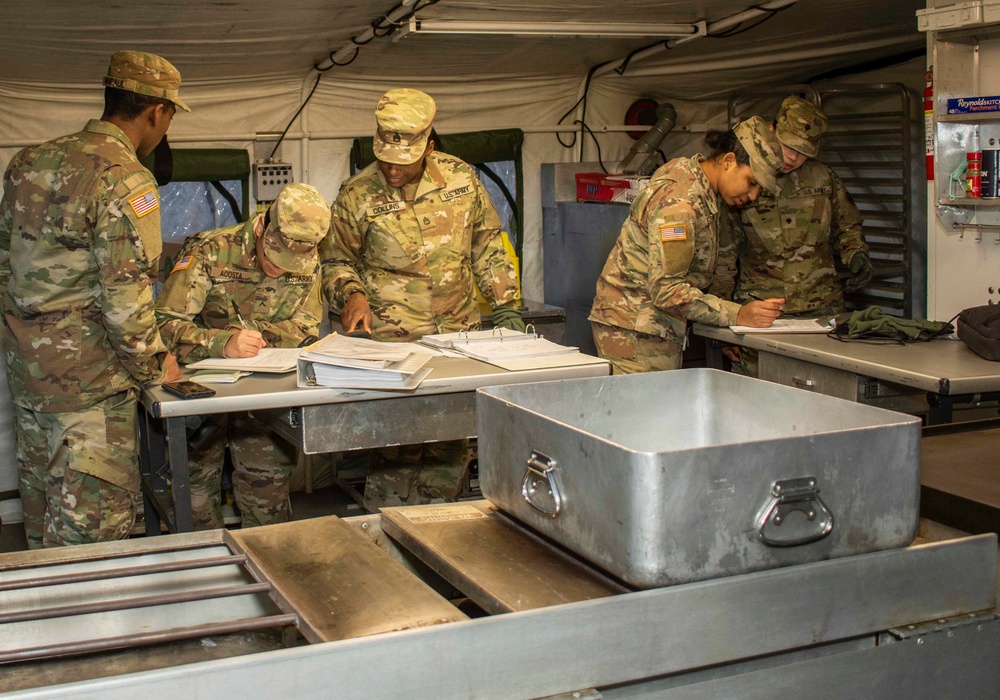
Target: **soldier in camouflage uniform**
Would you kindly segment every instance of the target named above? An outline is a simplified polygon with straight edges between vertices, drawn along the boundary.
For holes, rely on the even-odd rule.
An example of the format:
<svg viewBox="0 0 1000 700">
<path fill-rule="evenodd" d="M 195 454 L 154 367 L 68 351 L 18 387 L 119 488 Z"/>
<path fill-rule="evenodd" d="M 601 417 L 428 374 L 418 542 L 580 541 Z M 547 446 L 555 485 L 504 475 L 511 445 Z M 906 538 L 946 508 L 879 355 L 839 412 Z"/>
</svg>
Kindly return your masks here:
<svg viewBox="0 0 1000 700">
<path fill-rule="evenodd" d="M 126 538 L 136 518 L 139 489 L 137 442 L 137 385 L 181 378 L 177 363 L 160 338 L 154 318 L 152 288 L 162 247 L 158 190 L 152 174 L 139 163 L 163 139 L 177 107 L 190 111 L 179 97 L 180 73 L 160 56 L 131 51 L 114 53 L 105 80 L 105 110 L 100 120 L 91 120 L 81 132 L 22 150 L 11 160 L 4 177 L 4 197 L 0 207 L 0 286 L 4 291 L 4 328 L 8 379 L 15 410 L 20 487 L 28 545 L 33 548 Z"/>
<path fill-rule="evenodd" d="M 437 105 L 429 95 L 411 88 L 387 91 L 376 107 L 377 130 L 373 142 L 377 161 L 344 183 L 334 205 L 332 231 L 322 245 L 324 291 L 332 309 L 338 309 L 347 332 L 362 326 L 378 341 L 411 341 L 428 334 L 480 328 L 480 317 L 473 280 L 491 306 L 495 325 L 524 330 L 515 300 L 517 282 L 515 269 L 501 242 L 500 219 L 472 168 L 458 158 L 437 152 L 430 136 Z M 467 442 L 455 442 L 397 448 L 376 467 L 365 488 L 365 503 L 371 511 L 382 505 L 424 503 L 436 498 L 453 499 L 458 495 L 467 460 Z"/>
<path fill-rule="evenodd" d="M 750 302 L 741 306 L 721 297 L 714 289 L 716 268 L 736 254 L 730 241 L 720 238 L 720 218 L 726 206 L 739 206 L 756 199 L 762 188 L 772 189 L 781 163 L 781 150 L 764 120 L 755 116 L 726 133 L 709 132 L 705 140 L 712 154 L 674 159 L 659 168 L 631 205 L 630 213 L 600 275 L 590 318 L 599 355 L 611 362 L 615 374 L 674 369 L 680 368 L 688 320 L 719 326 L 737 324 L 768 327 L 781 311 L 781 298 Z"/>
<path fill-rule="evenodd" d="M 777 195 L 768 192 L 733 218 L 735 243 L 738 247 L 739 281 L 734 297 L 738 303 L 752 298 L 779 297 L 785 298 L 785 314 L 805 316 L 831 315 L 844 310 L 844 286 L 837 274 L 838 265 L 851 271 L 846 283 L 846 291 L 858 290 L 871 280 L 872 268 L 862 230 L 862 218 L 842 182 L 829 167 L 816 160 L 822 136 L 828 124 L 826 116 L 812 103 L 795 96 L 783 100 L 773 128 L 782 148 L 784 165 L 777 181 Z M 735 371 L 757 377 L 757 352 L 749 349 L 727 349 L 727 355 L 736 360 Z"/>
<path fill-rule="evenodd" d="M 155 304 L 162 337 L 184 363 L 212 357 L 254 357 L 262 347 L 296 347 L 315 340 L 322 314 L 321 281 L 317 248 L 330 226 L 330 208 L 318 191 L 310 185 L 294 184 L 286 186 L 265 214 L 257 214 L 243 224 L 196 234 L 187 240 Z M 235 413 L 213 419 L 228 423 L 227 429 L 215 431 L 191 456 L 191 497 L 195 529 L 209 529 L 222 527 L 220 488 L 227 441 L 234 464 L 233 481 L 236 502 L 245 527 L 288 521 L 288 480 L 297 458 L 295 448 L 247 413 Z"/>
</svg>

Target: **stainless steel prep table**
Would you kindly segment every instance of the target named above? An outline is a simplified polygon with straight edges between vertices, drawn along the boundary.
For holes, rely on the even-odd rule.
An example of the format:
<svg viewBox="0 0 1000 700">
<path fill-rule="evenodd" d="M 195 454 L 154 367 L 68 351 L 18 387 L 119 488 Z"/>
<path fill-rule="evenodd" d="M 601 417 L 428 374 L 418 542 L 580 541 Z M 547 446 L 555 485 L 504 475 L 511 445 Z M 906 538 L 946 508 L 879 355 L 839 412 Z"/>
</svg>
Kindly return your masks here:
<svg viewBox="0 0 1000 700">
<path fill-rule="evenodd" d="M 693 330 L 694 334 L 724 343 L 748 347 L 760 351 L 759 378 L 852 400 L 868 402 L 899 410 L 907 410 L 906 397 L 927 398 L 930 407 L 928 423 L 950 422 L 953 404 L 979 400 L 994 400 L 1000 397 L 1000 364 L 983 359 L 970 350 L 959 340 L 944 338 L 924 343 L 883 345 L 840 341 L 822 334 L 736 334 L 728 329 L 695 324 Z M 717 347 L 713 354 L 721 367 L 720 352 Z"/>
<path fill-rule="evenodd" d="M 217 396 L 204 399 L 179 399 L 157 387 L 145 388 L 141 395 L 143 411 L 140 456 L 147 535 L 160 534 L 160 516 L 166 514 L 168 527 L 172 532 L 186 532 L 192 529 L 187 447 L 187 426 L 201 423 L 198 417 L 247 410 L 269 423 L 276 431 L 306 453 L 332 452 L 465 438 L 476 435 L 475 410 L 475 390 L 484 386 L 601 376 L 609 374 L 607 362 L 512 372 L 472 359 L 439 357 L 429 361 L 434 372 L 413 392 L 363 391 L 297 387 L 294 373 L 278 375 L 255 374 L 232 384 L 212 384 Z M 173 518 L 165 501 L 170 493 Z"/>
<path fill-rule="evenodd" d="M 386 509 L 382 514 L 339 520 L 333 516 L 231 533 L 215 531 L 0 556 L 0 660 L 36 659 L 29 664 L 0 665 L 0 695 L 6 698 L 240 697 L 244 699 L 491 698 L 769 698 L 801 695 L 806 687 L 810 698 L 901 697 L 920 699 L 993 697 L 1000 680 L 1000 621 L 996 613 L 997 536 L 914 542 L 913 546 L 638 592 L 623 591 L 482 502 Z M 266 627 L 295 646 L 235 649 L 240 656 L 214 654 L 231 630 Z M 112 663 L 111 650 L 165 639 L 189 641 L 176 661 L 154 651 Z M 63 666 L 49 656 L 105 648 L 106 655 L 79 658 L 86 668 Z M 447 601 L 460 602 L 463 594 L 494 614 L 469 619 Z M 444 577 L 441 589 L 419 570 Z M 310 643 L 294 642 L 293 627 Z M 417 597 L 420 605 L 399 605 Z"/>
</svg>

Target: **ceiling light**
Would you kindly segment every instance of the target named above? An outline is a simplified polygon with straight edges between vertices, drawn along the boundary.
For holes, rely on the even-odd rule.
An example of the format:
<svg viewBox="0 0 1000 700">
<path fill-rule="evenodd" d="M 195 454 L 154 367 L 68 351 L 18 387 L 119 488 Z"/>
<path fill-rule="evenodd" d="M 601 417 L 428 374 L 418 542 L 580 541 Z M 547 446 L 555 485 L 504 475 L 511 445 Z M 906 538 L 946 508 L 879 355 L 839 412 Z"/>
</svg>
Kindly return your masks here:
<svg viewBox="0 0 1000 700">
<path fill-rule="evenodd" d="M 402 25 L 400 33 L 404 35 L 415 33 L 421 34 L 494 35 L 570 37 L 688 37 L 698 34 L 698 27 L 692 24 L 637 23 L 623 24 L 600 22 L 563 22 L 559 21 L 543 22 L 454 20 L 442 19 L 419 19 L 411 16 L 408 25 Z"/>
</svg>

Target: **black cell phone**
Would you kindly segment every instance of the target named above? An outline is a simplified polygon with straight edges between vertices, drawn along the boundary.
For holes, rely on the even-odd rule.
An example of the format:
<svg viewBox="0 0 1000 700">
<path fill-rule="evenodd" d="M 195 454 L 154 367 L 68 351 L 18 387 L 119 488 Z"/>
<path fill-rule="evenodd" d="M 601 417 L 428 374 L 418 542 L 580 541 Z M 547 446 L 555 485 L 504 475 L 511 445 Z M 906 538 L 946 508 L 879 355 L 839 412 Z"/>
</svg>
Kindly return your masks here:
<svg viewBox="0 0 1000 700">
<path fill-rule="evenodd" d="M 165 383 L 162 386 L 164 390 L 179 397 L 186 399 L 205 398 L 214 396 L 217 393 L 212 389 L 196 382 L 184 380 L 184 381 Z"/>
<path fill-rule="evenodd" d="M 358 328 L 353 331 L 344 334 L 345 336 L 355 338 L 367 339 L 371 339 L 371 334 L 363 328 Z"/>
</svg>

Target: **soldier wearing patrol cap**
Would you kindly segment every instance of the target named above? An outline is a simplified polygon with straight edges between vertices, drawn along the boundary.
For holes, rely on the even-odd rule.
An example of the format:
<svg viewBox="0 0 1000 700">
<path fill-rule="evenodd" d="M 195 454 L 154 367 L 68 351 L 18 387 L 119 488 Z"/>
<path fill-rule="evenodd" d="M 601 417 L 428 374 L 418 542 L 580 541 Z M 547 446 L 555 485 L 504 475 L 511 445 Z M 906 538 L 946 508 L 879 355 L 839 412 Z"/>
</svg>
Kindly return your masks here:
<svg viewBox="0 0 1000 700">
<path fill-rule="evenodd" d="M 255 357 L 262 347 L 297 347 L 316 340 L 322 309 L 318 245 L 330 228 L 330 206 L 313 186 L 293 183 L 283 188 L 268 210 L 239 225 L 199 233 L 187 239 L 155 304 L 161 335 L 184 364 L 211 357 Z M 228 423 L 227 430 L 216 430 L 191 456 L 191 495 L 195 529 L 222 527 L 220 487 L 225 447 L 229 445 L 234 466 L 233 481 L 236 503 L 241 513 L 243 527 L 288 521 L 288 479 L 296 461 L 296 449 L 247 413 L 237 413 L 212 419 Z"/>
<path fill-rule="evenodd" d="M 160 56 L 131 51 L 114 53 L 105 80 L 105 107 L 101 119 L 88 122 L 83 131 L 20 151 L 11 161 L 4 175 L 4 196 L 0 209 L 0 288 L 4 289 L 4 316 L 7 374 L 15 409 L 19 482 L 28 544 L 32 548 L 120 539 L 127 536 L 136 518 L 139 489 L 136 410 L 137 386 L 180 378 L 179 368 L 160 338 L 154 318 L 152 290 L 161 249 L 159 194 L 153 176 L 137 160 L 153 151 L 168 129 L 176 107 L 187 108 L 179 97 L 180 73 Z"/>
<path fill-rule="evenodd" d="M 721 220 L 727 208 L 753 202 L 764 188 L 774 188 L 776 172 L 781 168 L 781 148 L 763 119 L 754 116 L 728 132 L 710 132 L 704 137 L 711 154 L 671 160 L 659 168 L 631 205 L 630 213 L 600 275 L 590 318 L 599 355 L 611 362 L 615 374 L 674 369 L 680 368 L 688 320 L 722 327 L 736 324 L 767 328 L 780 313 L 783 299 L 775 298 L 740 305 L 727 299 L 729 290 L 717 289 L 716 269 L 727 269 L 735 251 L 724 234 Z"/>
<path fill-rule="evenodd" d="M 830 168 L 817 160 L 821 139 L 828 126 L 827 117 L 812 103 L 793 95 L 782 102 L 773 128 L 783 151 L 783 167 L 778 179 L 776 192 L 768 192 L 734 218 L 734 238 L 738 247 L 739 281 L 734 297 L 736 301 L 767 297 L 784 297 L 786 314 L 812 317 L 837 313 L 844 310 L 844 292 L 859 289 L 871 281 L 872 269 L 862 229 L 862 218 L 842 182 Z M 725 354 L 735 361 L 737 372 L 757 376 L 757 352 L 752 350 L 731 348 Z M 850 272 L 844 283 L 838 276 L 838 268 Z"/>
<path fill-rule="evenodd" d="M 348 332 L 362 327 L 378 340 L 407 341 L 429 334 L 480 328 L 480 315 L 475 293 L 476 284 L 492 308 L 496 326 L 524 329 L 515 301 L 517 282 L 514 266 L 502 244 L 500 219 L 472 167 L 455 157 L 436 151 L 431 132 L 436 110 L 434 99 L 417 89 L 388 90 L 379 101 L 375 111 L 377 125 L 373 147 L 377 161 L 344 183 L 334 205 L 332 231 L 321 247 L 325 294 Z M 435 498 L 454 499 L 458 494 L 466 460 L 466 442 L 462 441 L 422 447 L 400 447 L 391 461 L 394 471 L 384 467 L 376 470 L 366 487 L 366 504 L 371 510 L 381 505 L 423 503 Z"/>
</svg>

